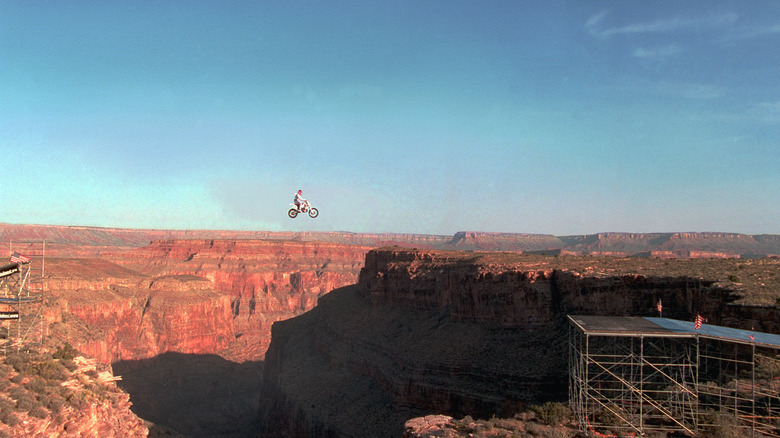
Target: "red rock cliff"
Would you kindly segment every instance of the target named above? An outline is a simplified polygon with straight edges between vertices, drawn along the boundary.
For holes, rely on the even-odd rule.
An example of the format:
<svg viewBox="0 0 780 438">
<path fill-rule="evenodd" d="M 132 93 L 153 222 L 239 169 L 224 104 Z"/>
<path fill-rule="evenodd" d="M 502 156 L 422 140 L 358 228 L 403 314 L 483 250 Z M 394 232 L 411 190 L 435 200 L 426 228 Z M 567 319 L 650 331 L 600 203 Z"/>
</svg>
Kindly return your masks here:
<svg viewBox="0 0 780 438">
<path fill-rule="evenodd" d="M 710 314 L 712 323 L 780 333 L 780 317 L 772 318 L 780 292 L 780 281 L 774 273 L 780 266 L 780 259 L 770 258 L 742 261 L 734 259 L 666 260 L 625 257 L 542 257 L 509 253 L 470 253 L 443 251 L 417 251 L 398 248 L 383 248 L 369 252 L 359 282 L 367 288 L 372 303 L 398 305 L 418 310 L 441 309 L 453 318 L 466 321 L 489 322 L 508 327 L 525 327 L 547 325 L 559 319 L 564 312 L 611 315 L 652 315 L 659 298 L 665 303 L 666 316 L 689 319 L 702 311 Z M 762 316 L 742 320 L 734 316 L 752 312 Z"/>
<path fill-rule="evenodd" d="M 204 353 L 227 348 L 235 337 L 229 298 L 216 293 L 208 280 L 187 275 L 148 277 L 99 259 L 49 259 L 44 285 L 46 298 L 50 305 L 44 308 L 44 316 L 49 323 L 48 332 L 56 340 L 70 343 L 79 350 L 105 363 L 109 363 L 124 359 L 148 358 L 169 351 L 188 353 Z"/>
<path fill-rule="evenodd" d="M 103 259 L 87 258 L 81 259 L 47 258 L 43 285 L 49 304 L 45 309 L 50 334 L 107 363 L 152 357 L 166 352 L 218 354 L 232 361 L 262 360 L 270 340 L 270 327 L 273 322 L 298 315 L 314 307 L 318 298 L 336 288 L 356 282 L 368 247 L 332 243 L 247 240 L 162 240 L 145 247 L 104 255 Z"/>
<path fill-rule="evenodd" d="M 162 240 L 143 248 L 117 254 L 113 259 L 122 266 L 151 276 L 168 275 L 190 275 L 209 280 L 215 292 L 228 300 L 231 314 L 231 325 L 235 327 L 235 339 L 226 351 L 219 353 L 232 360 L 253 360 L 262 359 L 270 341 L 270 327 L 273 322 L 295 316 L 313 308 L 318 298 L 333 289 L 356 282 L 368 247 L 321 242 L 306 242 L 270 240 Z"/>
</svg>

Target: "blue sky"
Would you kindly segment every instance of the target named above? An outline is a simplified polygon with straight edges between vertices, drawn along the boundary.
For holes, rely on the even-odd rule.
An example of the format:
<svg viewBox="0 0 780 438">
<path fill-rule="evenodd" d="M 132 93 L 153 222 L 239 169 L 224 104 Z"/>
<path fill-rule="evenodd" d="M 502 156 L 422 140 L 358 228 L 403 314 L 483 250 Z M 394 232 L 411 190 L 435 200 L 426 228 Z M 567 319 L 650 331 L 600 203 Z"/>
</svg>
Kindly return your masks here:
<svg viewBox="0 0 780 438">
<path fill-rule="evenodd" d="M 2 0 L 0 10 L 0 222 L 175 229 L 297 230 L 447 234 L 464 230 L 565 235 L 604 232 L 715 231 L 780 235 L 780 12 L 779 1 L 457 1 L 73 1 L 63 2 Z M 287 219 L 285 212 L 298 188 L 320 209 L 320 218 Z"/>
</svg>

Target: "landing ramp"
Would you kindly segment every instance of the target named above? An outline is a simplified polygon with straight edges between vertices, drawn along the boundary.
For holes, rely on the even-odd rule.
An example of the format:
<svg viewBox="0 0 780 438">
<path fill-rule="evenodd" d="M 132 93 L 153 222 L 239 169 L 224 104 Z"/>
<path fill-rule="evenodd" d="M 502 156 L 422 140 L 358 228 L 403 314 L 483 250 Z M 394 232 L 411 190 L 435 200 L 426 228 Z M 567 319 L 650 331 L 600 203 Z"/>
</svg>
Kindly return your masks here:
<svg viewBox="0 0 780 438">
<path fill-rule="evenodd" d="M 695 329 L 695 322 L 655 317 L 625 317 L 617 316 L 569 315 L 570 321 L 587 335 L 597 336 L 660 337 L 693 337 L 697 336 L 728 341 L 753 344 L 775 348 L 780 348 L 780 335 L 713 325 L 704 323 L 699 329 Z"/>
<path fill-rule="evenodd" d="M 0 278 L 6 277 L 14 274 L 19 272 L 19 264 L 17 263 L 12 263 L 1 266 L 0 267 Z"/>
</svg>

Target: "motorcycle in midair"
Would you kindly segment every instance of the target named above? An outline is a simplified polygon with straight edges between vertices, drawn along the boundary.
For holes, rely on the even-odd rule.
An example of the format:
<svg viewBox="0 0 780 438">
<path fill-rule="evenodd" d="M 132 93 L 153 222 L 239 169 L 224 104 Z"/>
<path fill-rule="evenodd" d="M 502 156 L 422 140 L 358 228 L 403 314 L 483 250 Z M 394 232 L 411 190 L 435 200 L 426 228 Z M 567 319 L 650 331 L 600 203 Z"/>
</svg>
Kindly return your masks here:
<svg viewBox="0 0 780 438">
<path fill-rule="evenodd" d="M 301 204 L 300 211 L 294 203 L 289 204 L 293 207 L 288 210 L 288 216 L 291 218 L 296 218 L 300 212 L 301 213 L 308 214 L 309 217 L 314 218 L 318 217 L 318 212 L 317 208 L 311 206 L 308 199 Z"/>
</svg>

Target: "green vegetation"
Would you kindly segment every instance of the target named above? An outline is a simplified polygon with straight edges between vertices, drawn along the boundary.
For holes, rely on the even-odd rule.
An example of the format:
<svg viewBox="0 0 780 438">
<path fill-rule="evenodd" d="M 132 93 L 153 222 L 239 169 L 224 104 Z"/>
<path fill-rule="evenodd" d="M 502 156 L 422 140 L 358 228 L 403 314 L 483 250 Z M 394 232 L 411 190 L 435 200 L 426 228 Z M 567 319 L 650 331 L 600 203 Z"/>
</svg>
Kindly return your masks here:
<svg viewBox="0 0 780 438">
<path fill-rule="evenodd" d="M 65 343 L 62 347 L 58 347 L 54 354 L 51 356 L 55 359 L 62 359 L 66 360 L 71 361 L 79 354 L 78 351 L 73 348 L 69 343 Z"/>
<path fill-rule="evenodd" d="M 63 381 L 68 378 L 68 371 L 59 362 L 52 359 L 40 362 L 34 365 L 33 368 L 34 374 L 46 380 L 52 380 Z"/>
<path fill-rule="evenodd" d="M 530 409 L 536 416 L 537 419 L 544 424 L 551 425 L 559 424 L 570 419 L 571 417 L 571 410 L 565 404 L 557 402 L 547 402 L 541 405 L 533 405 Z"/>
<path fill-rule="evenodd" d="M 9 399 L 5 397 L 0 396 L 0 422 L 1 422 L 9 426 L 14 426 L 20 422 L 14 411 L 15 403 Z"/>
<path fill-rule="evenodd" d="M 710 426 L 704 426 L 702 436 L 710 438 L 740 438 L 750 436 L 744 429 L 739 427 L 739 422 L 733 413 L 726 411 L 709 411 L 705 414 L 703 423 Z"/>
<path fill-rule="evenodd" d="M 597 421 L 598 422 L 605 425 L 614 426 L 626 423 L 621 419 L 620 413 L 622 410 L 618 405 L 614 404 L 609 404 L 596 412 L 595 416 Z"/>
</svg>

